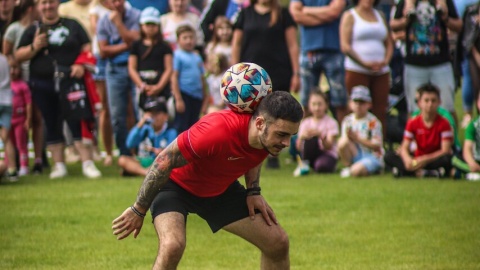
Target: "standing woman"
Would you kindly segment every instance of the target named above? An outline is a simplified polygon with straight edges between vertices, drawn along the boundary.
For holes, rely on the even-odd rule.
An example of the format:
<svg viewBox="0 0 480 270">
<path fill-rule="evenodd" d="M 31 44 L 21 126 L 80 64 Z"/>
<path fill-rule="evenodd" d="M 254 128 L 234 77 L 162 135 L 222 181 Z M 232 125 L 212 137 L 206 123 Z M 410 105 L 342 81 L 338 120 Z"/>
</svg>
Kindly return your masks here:
<svg viewBox="0 0 480 270">
<path fill-rule="evenodd" d="M 300 84 L 299 71 L 299 51 L 296 25 L 287 9 L 281 7 L 278 0 L 251 0 L 251 6 L 241 10 L 234 25 L 234 30 L 232 44 L 232 64 L 240 62 L 252 62 L 257 64 L 264 68 L 272 79 L 274 90 L 288 91 L 292 90 L 298 92 Z"/>
<path fill-rule="evenodd" d="M 271 78 L 274 91 L 291 91 L 298 92 L 300 85 L 299 50 L 296 25 L 291 16 L 287 8 L 282 8 L 278 0 L 251 0 L 251 6 L 241 10 L 234 25 L 234 30 L 232 44 L 232 64 L 243 62 L 250 62 L 258 64 L 265 69 Z M 279 163 L 277 157 L 270 156 L 267 160 L 267 168 L 279 168 Z"/>
<path fill-rule="evenodd" d="M 379 0 L 353 0 L 354 6 L 343 14 L 340 25 L 340 44 L 342 52 L 347 56 L 345 60 L 345 84 L 349 95 L 353 86 L 363 85 L 370 89 L 370 93 L 374 106 L 372 106 L 372 113 L 381 121 L 385 137 L 386 132 L 386 118 L 388 103 L 388 98 L 390 83 L 390 70 L 389 65 L 393 52 L 393 41 L 390 36 L 384 16 L 373 7 L 378 4 Z"/>
<path fill-rule="evenodd" d="M 85 70 L 82 65 L 74 64 L 77 58 L 82 52 L 90 52 L 90 41 L 86 32 L 79 23 L 71 19 L 60 17 L 58 11 L 60 0 L 38 0 L 38 9 L 41 19 L 39 24 L 35 24 L 27 28 L 22 36 L 15 56 L 18 61 L 30 60 L 30 84 L 33 102 L 39 107 L 44 119 L 47 129 L 47 147 L 52 153 L 52 158 L 55 164 L 50 174 L 50 178 L 61 178 L 67 176 L 67 171 L 64 161 L 64 152 L 63 121 L 66 120 L 74 139 L 74 144 L 80 154 L 83 164 L 83 174 L 87 177 L 92 178 L 99 177 L 101 174 L 95 166 L 92 160 L 92 147 L 81 142 L 82 135 L 81 120 L 65 119 L 62 113 L 59 93 L 55 90 L 54 75 L 55 65 L 69 67 L 71 72 L 67 76 L 78 78 L 83 78 Z"/>
</svg>

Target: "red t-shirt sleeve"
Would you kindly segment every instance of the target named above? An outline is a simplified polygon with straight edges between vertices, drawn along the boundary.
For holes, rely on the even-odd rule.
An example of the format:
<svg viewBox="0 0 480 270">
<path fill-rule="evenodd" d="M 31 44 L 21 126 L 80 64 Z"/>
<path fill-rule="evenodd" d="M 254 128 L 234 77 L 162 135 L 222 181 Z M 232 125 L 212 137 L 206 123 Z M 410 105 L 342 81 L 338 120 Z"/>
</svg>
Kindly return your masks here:
<svg viewBox="0 0 480 270">
<path fill-rule="evenodd" d="M 408 141 L 414 140 L 415 121 L 415 119 L 417 118 L 413 118 L 409 120 L 408 121 L 405 128 L 404 133 L 403 139 L 406 140 L 410 140 Z"/>
<path fill-rule="evenodd" d="M 451 126 L 448 121 L 444 118 L 443 117 L 441 124 L 440 133 L 441 131 L 441 140 L 453 140 L 453 131 Z"/>
</svg>

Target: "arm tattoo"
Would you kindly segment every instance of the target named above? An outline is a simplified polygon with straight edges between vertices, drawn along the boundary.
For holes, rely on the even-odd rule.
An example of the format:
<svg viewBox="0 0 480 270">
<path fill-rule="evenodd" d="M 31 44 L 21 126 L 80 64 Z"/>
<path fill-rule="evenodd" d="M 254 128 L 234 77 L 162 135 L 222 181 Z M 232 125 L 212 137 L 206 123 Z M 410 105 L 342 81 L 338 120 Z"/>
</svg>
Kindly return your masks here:
<svg viewBox="0 0 480 270">
<path fill-rule="evenodd" d="M 245 174 L 246 188 L 258 187 L 260 186 L 259 181 L 260 183 L 260 179 L 261 163 L 260 165 L 256 167 L 251 169 Z"/>
<path fill-rule="evenodd" d="M 175 168 L 183 166 L 187 164 L 187 162 L 180 152 L 178 146 L 177 141 L 175 140 L 157 156 L 154 162 L 150 168 L 142 184 L 138 193 L 136 202 L 141 206 L 147 209 L 149 208 L 154 199 L 157 194 L 159 189 L 168 181 L 171 171 Z"/>
</svg>

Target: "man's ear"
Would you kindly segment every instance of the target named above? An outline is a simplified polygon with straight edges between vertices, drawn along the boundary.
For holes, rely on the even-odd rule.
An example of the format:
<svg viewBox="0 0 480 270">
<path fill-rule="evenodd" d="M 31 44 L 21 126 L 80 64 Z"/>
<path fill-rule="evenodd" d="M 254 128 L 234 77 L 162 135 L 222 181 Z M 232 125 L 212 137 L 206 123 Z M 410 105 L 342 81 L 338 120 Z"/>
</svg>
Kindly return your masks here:
<svg viewBox="0 0 480 270">
<path fill-rule="evenodd" d="M 259 116 L 257 117 L 256 117 L 255 121 L 255 125 L 257 129 L 258 130 L 262 130 L 264 127 L 266 123 L 265 118 L 263 116 Z"/>
</svg>

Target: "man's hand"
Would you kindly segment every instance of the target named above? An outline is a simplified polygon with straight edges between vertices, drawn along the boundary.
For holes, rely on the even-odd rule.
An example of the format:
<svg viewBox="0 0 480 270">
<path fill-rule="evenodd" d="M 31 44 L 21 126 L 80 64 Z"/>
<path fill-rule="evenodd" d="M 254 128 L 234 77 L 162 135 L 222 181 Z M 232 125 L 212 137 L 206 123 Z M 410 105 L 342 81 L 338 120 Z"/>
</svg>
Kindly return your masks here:
<svg viewBox="0 0 480 270">
<path fill-rule="evenodd" d="M 129 207 L 118 217 L 112 222 L 113 226 L 112 225 L 113 234 L 117 236 L 117 240 L 121 240 L 129 236 L 134 231 L 134 238 L 136 238 L 140 232 L 143 225 L 143 218 L 139 216 Z"/>
<path fill-rule="evenodd" d="M 253 221 L 255 218 L 255 209 L 259 210 L 261 213 L 266 222 L 269 226 L 274 225 L 271 223 L 278 224 L 278 222 L 274 213 L 270 206 L 268 205 L 263 196 L 259 195 L 250 195 L 252 196 L 247 196 L 247 205 L 249 212 L 250 217 Z"/>
<path fill-rule="evenodd" d="M 121 15 L 118 11 L 114 10 L 115 11 L 111 11 L 109 17 L 110 21 L 115 25 L 119 25 L 117 24 L 122 23 L 122 13 Z"/>
</svg>

